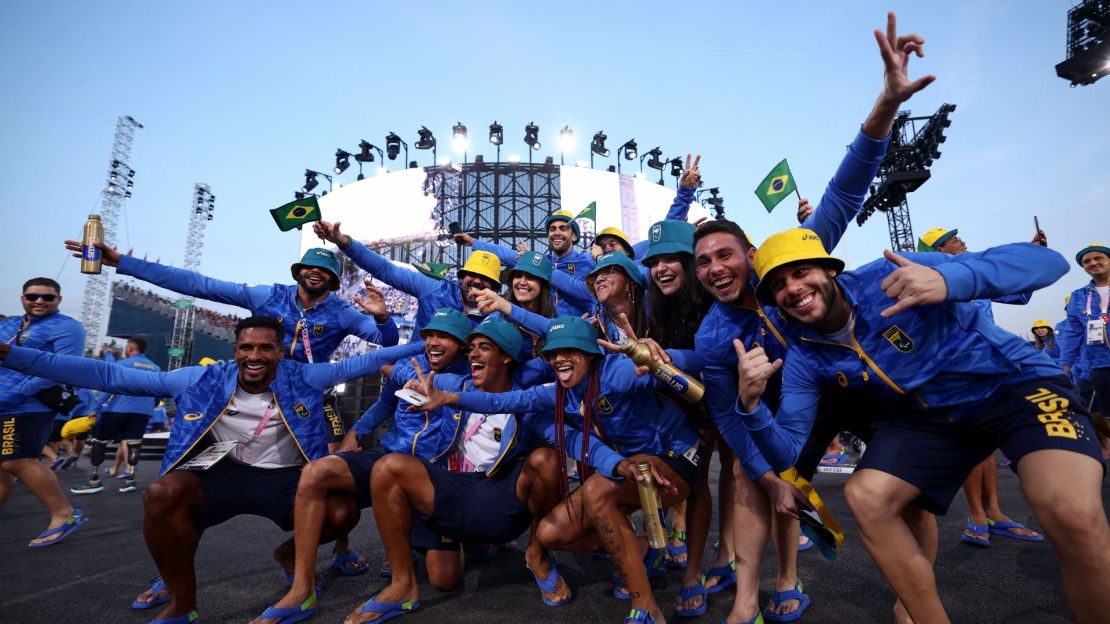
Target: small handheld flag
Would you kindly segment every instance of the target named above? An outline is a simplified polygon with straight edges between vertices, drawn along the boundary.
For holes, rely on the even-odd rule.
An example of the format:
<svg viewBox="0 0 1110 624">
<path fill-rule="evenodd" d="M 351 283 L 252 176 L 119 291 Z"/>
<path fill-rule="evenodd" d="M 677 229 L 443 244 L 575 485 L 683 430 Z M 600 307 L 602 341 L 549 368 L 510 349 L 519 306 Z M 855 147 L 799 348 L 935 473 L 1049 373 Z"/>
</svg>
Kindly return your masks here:
<svg viewBox="0 0 1110 624">
<path fill-rule="evenodd" d="M 596 222 L 596 201 L 593 201 L 576 216 L 574 220 L 583 219 L 588 219 Z"/>
<path fill-rule="evenodd" d="M 786 159 L 784 159 L 770 171 L 754 192 L 769 213 L 790 193 L 796 191 L 796 185 Z"/>
<path fill-rule="evenodd" d="M 452 265 L 442 263 L 430 262 L 414 262 L 413 266 L 421 273 L 438 280 L 444 280 Z"/>
<path fill-rule="evenodd" d="M 270 213 L 280 230 L 284 232 L 299 227 L 303 224 L 321 220 L 321 216 L 316 196 L 309 196 L 302 199 L 295 200 L 277 208 L 271 209 Z"/>
</svg>

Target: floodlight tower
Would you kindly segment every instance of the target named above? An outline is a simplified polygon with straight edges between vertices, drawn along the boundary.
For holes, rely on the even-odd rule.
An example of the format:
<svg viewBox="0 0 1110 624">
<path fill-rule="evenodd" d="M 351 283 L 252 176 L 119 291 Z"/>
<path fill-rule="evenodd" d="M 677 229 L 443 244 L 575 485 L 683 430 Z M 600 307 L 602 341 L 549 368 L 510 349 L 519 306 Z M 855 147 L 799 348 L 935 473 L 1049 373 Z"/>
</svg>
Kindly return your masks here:
<svg viewBox="0 0 1110 624">
<path fill-rule="evenodd" d="M 105 187 L 101 192 L 99 212 L 104 232 L 104 243 L 111 248 L 116 243 L 116 229 L 120 208 L 125 200 L 131 198 L 135 172 L 128 164 L 135 131 L 144 127 L 130 116 L 122 116 L 117 119 L 110 160 L 110 166 Z M 107 271 L 87 276 L 81 310 L 81 322 L 85 329 L 85 352 L 95 351 L 101 333 L 103 314 L 109 297 L 109 279 Z"/>
<path fill-rule="evenodd" d="M 183 266 L 186 270 L 197 271 L 200 265 L 205 231 L 207 224 L 213 220 L 214 214 L 215 197 L 207 184 L 195 183 L 189 214 L 189 224 L 187 232 L 185 256 Z M 176 370 L 190 361 L 193 342 L 195 319 L 195 310 L 192 297 L 183 297 L 175 300 L 175 316 L 168 353 L 169 357 L 167 370 Z"/>
<path fill-rule="evenodd" d="M 1083 0 L 1068 10 L 1067 31 L 1067 59 L 1055 67 L 1058 76 L 1070 81 L 1070 87 L 1092 84 L 1110 72 L 1110 3 L 1106 0 Z"/>
<path fill-rule="evenodd" d="M 869 195 L 856 219 L 860 227 L 877 210 L 886 212 L 893 251 L 914 251 L 915 245 L 908 207 L 907 194 L 917 189 L 931 177 L 929 167 L 942 155 L 938 146 L 946 140 L 944 130 L 952 124 L 947 117 L 957 108 L 953 104 L 943 104 L 931 117 L 911 117 L 910 111 L 900 111 L 894 121 L 889 147 L 877 172 L 876 183 L 872 184 Z M 919 129 L 916 122 L 923 122 Z"/>
</svg>

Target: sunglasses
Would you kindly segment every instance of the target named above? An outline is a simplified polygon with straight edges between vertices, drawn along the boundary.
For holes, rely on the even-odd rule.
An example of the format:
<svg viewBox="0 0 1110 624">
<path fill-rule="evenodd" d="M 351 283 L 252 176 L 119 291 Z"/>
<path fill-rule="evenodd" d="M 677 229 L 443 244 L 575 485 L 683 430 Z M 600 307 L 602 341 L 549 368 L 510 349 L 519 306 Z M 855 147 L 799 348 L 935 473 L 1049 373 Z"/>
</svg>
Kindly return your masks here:
<svg viewBox="0 0 1110 624">
<path fill-rule="evenodd" d="M 53 294 L 24 293 L 22 296 L 26 300 L 30 302 L 35 302 L 41 299 L 43 301 L 48 303 L 56 300 L 59 295 Z"/>
</svg>

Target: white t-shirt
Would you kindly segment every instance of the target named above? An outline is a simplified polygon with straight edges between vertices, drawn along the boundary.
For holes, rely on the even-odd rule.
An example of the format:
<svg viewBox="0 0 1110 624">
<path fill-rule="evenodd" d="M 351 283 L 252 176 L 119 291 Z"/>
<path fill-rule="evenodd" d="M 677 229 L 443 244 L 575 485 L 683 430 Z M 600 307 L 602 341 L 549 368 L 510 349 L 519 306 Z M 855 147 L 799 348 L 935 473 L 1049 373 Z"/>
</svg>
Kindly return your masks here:
<svg viewBox="0 0 1110 624">
<path fill-rule="evenodd" d="M 1095 289 L 1099 295 L 1100 301 L 1100 306 L 1107 306 L 1108 298 L 1110 298 L 1110 285 L 1105 286 L 1096 286 Z M 1099 314 L 1094 310 L 1092 310 L 1092 314 Z"/>
<path fill-rule="evenodd" d="M 463 429 L 463 435 L 460 439 L 459 450 L 466 461 L 466 467 L 467 471 L 483 472 L 489 469 L 498 458 L 502 438 L 502 434 L 511 414 L 482 414 L 470 413 Z"/>
<path fill-rule="evenodd" d="M 240 442 L 229 457 L 241 463 L 260 468 L 270 469 L 301 465 L 303 458 L 291 434 L 284 423 L 274 401 L 273 393 L 250 394 L 237 387 L 230 403 L 210 431 L 218 442 L 235 440 Z M 258 430 L 268 411 L 270 416 L 264 427 Z"/>
<path fill-rule="evenodd" d="M 832 334 L 824 334 L 829 340 L 855 349 L 856 347 L 856 342 L 854 338 L 853 333 L 855 323 L 854 312 L 853 312 L 845 326 Z"/>
</svg>

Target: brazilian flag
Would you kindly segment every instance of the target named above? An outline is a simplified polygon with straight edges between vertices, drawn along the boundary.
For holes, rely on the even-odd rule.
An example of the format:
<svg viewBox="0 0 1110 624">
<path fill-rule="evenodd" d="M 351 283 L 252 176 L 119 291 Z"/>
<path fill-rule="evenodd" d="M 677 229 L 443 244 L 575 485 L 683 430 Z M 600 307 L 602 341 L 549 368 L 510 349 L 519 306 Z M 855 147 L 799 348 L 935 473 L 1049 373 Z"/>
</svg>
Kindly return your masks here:
<svg viewBox="0 0 1110 624">
<path fill-rule="evenodd" d="M 796 191 L 796 185 L 786 159 L 784 159 L 773 168 L 762 181 L 755 191 L 755 193 L 769 213 L 790 193 Z"/>
<path fill-rule="evenodd" d="M 424 262 L 422 263 L 414 263 L 413 266 L 421 273 L 434 279 L 441 280 L 445 279 L 452 265 L 442 263 L 430 262 Z"/>
<path fill-rule="evenodd" d="M 578 214 L 575 218 L 576 220 L 581 219 L 588 219 L 596 222 L 596 201 L 592 202 Z"/>
<path fill-rule="evenodd" d="M 316 196 L 309 196 L 302 199 L 295 200 L 280 207 L 270 210 L 271 215 L 281 231 L 288 231 L 308 223 L 322 220 Z"/>
</svg>

